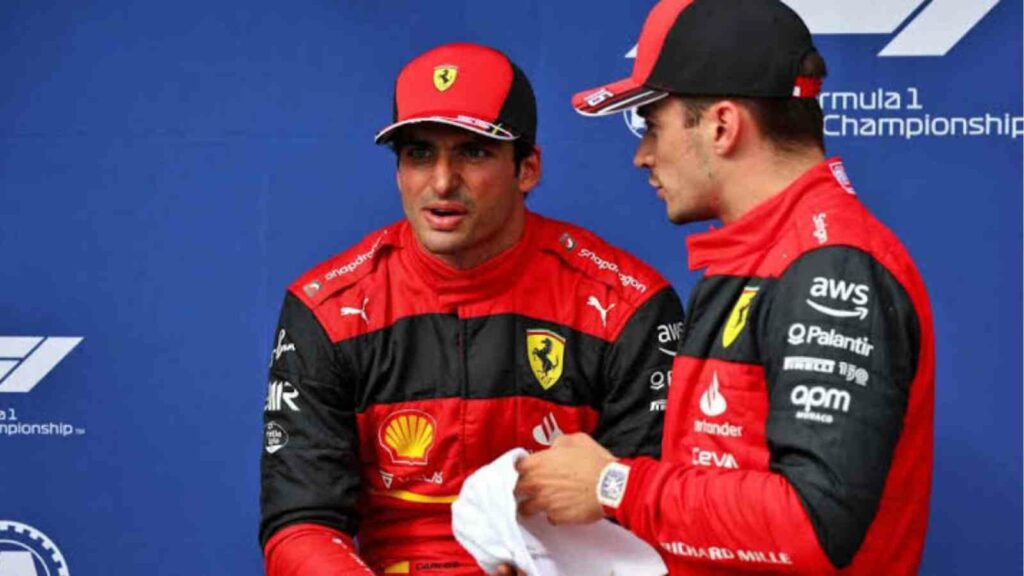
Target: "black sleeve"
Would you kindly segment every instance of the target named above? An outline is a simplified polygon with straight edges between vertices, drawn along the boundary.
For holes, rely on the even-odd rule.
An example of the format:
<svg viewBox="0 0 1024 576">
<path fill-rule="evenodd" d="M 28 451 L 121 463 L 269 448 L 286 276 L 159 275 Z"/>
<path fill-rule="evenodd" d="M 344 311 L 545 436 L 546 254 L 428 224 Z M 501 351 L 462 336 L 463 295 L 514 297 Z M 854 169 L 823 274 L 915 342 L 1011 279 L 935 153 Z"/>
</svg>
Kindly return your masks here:
<svg viewBox="0 0 1024 576">
<path fill-rule="evenodd" d="M 605 396 L 600 405 L 600 415 L 594 434 L 595 439 L 617 456 L 660 456 L 665 405 L 671 377 L 672 362 L 675 355 L 684 316 L 679 298 L 671 287 L 666 287 L 643 304 L 629 320 L 612 346 L 605 362 Z"/>
<path fill-rule="evenodd" d="M 785 476 L 799 495 L 815 529 L 823 550 L 836 567 L 845 567 L 857 552 L 877 511 L 897 441 L 900 436 L 919 354 L 920 330 L 917 314 L 906 292 L 889 271 L 866 253 L 850 247 L 828 247 L 805 254 L 789 267 L 775 285 L 767 306 L 760 314 L 759 342 L 763 346 L 769 397 L 769 413 L 766 432 L 772 470 Z"/>
<path fill-rule="evenodd" d="M 290 292 L 285 297 L 271 355 L 268 392 L 264 413 L 264 439 L 261 463 L 261 512 L 260 535 L 261 546 L 277 530 L 287 525 L 303 522 L 319 523 L 355 535 L 358 525 L 356 505 L 360 489 L 357 436 L 350 374 L 346 374 L 337 360 L 334 348 L 314 314 Z"/>
</svg>

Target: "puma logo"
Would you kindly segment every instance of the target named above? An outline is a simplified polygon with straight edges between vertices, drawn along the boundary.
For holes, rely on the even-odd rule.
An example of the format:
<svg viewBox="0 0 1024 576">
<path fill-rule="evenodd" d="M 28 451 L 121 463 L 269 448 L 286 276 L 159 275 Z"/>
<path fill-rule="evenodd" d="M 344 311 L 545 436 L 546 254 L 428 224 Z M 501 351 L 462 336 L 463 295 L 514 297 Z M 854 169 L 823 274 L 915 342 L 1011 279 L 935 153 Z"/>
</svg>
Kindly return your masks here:
<svg viewBox="0 0 1024 576">
<path fill-rule="evenodd" d="M 609 311 L 615 307 L 614 303 L 605 308 L 602 305 L 596 296 L 590 296 L 587 301 L 587 305 L 595 308 L 598 312 L 602 321 L 602 325 L 606 327 L 607 321 L 607 315 Z"/>
<path fill-rule="evenodd" d="M 341 307 L 340 312 L 342 316 L 356 315 L 361 317 L 367 325 L 369 322 L 368 317 L 366 312 L 366 308 L 370 298 L 364 298 L 362 308 L 346 307 Z"/>
</svg>

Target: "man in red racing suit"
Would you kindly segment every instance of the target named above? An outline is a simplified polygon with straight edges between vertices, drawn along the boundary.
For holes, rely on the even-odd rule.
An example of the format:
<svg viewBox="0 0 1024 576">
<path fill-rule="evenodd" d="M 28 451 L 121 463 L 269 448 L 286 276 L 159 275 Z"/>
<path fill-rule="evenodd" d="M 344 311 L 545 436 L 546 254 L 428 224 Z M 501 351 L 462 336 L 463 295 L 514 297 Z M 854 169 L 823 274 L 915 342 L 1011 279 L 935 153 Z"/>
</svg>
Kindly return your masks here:
<svg viewBox="0 0 1024 576">
<path fill-rule="evenodd" d="M 481 574 L 480 568 L 452 536 L 450 507 L 467 475 L 514 447 L 542 450 L 564 433 L 588 432 L 617 456 L 658 456 L 670 367 L 683 321 L 677 295 L 655 271 L 585 230 L 533 214 L 522 207 L 530 171 L 540 174 L 531 121 L 513 115 L 479 136 L 474 128 L 495 117 L 471 106 L 480 99 L 457 100 L 487 90 L 501 90 L 508 107 L 532 106 L 532 91 L 525 97 L 524 78 L 499 52 L 473 45 L 449 45 L 430 51 L 406 66 L 396 88 L 396 123 L 381 134 L 398 127 L 399 181 L 408 218 L 370 234 L 354 247 L 320 264 L 290 285 L 283 305 L 271 361 L 262 468 L 262 538 L 269 576 L 321 576 L 352 573 Z M 518 220 L 520 229 L 505 246 L 468 266 L 462 257 L 483 243 L 475 239 L 456 251 L 446 247 L 470 224 L 483 222 L 496 197 L 494 186 L 521 185 L 503 193 L 509 200 L 494 233 L 501 234 Z M 427 94 L 442 104 L 471 107 L 459 115 L 421 117 L 409 94 Z M 528 140 L 527 155 L 513 175 L 512 144 L 489 137 L 501 128 Z M 444 77 L 435 71 L 450 65 L 459 70 Z M 477 119 L 466 127 L 459 124 L 471 113 Z"/>
<path fill-rule="evenodd" d="M 910 257 L 893 233 L 871 216 L 858 199 L 840 159 L 823 157 L 822 113 L 815 99 L 825 69 L 800 18 L 778 0 L 668 0 L 655 7 L 643 28 L 633 78 L 577 95 L 574 104 L 589 115 L 614 111 L 617 101 L 637 105 L 649 124 L 633 162 L 649 171 L 673 223 L 719 218 L 725 226 L 688 238 L 690 267 L 705 272 L 691 294 L 667 409 L 662 458 L 615 458 L 583 435 L 563 437 L 549 450 L 521 460 L 519 491 L 525 513 L 544 512 L 555 522 L 586 522 L 608 515 L 660 550 L 672 574 L 730 574 L 744 571 L 811 574 L 916 574 L 927 524 L 931 472 L 934 389 L 934 341 L 926 290 Z"/>
</svg>

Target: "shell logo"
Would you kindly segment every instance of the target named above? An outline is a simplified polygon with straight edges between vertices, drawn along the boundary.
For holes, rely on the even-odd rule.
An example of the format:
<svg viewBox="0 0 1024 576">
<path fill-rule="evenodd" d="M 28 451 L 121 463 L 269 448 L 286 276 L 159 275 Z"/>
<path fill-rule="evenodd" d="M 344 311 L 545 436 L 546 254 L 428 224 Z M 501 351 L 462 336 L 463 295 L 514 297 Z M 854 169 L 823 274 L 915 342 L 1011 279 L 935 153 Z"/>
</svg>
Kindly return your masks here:
<svg viewBox="0 0 1024 576">
<path fill-rule="evenodd" d="M 428 414 L 419 410 L 407 409 L 392 413 L 380 426 L 378 434 L 380 444 L 387 452 L 393 464 L 427 465 L 429 453 L 434 444 L 436 425 L 434 418 Z"/>
</svg>

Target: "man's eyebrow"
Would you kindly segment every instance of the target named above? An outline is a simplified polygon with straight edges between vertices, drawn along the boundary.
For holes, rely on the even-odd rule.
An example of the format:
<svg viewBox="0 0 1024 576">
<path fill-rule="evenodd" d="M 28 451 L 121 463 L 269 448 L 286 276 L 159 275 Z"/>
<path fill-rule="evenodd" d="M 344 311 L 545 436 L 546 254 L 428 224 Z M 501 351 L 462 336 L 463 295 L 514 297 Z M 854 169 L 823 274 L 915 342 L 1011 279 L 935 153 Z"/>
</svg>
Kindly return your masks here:
<svg viewBox="0 0 1024 576">
<path fill-rule="evenodd" d="M 462 145 L 467 145 L 469 144 L 489 147 L 498 145 L 498 141 L 478 134 L 474 134 L 472 138 L 467 141 L 462 143 Z"/>
<path fill-rule="evenodd" d="M 425 147 L 428 148 L 434 146 L 430 142 L 424 139 L 416 138 L 410 138 L 399 141 L 399 148 L 402 148 L 412 146 L 423 148 Z"/>
</svg>

